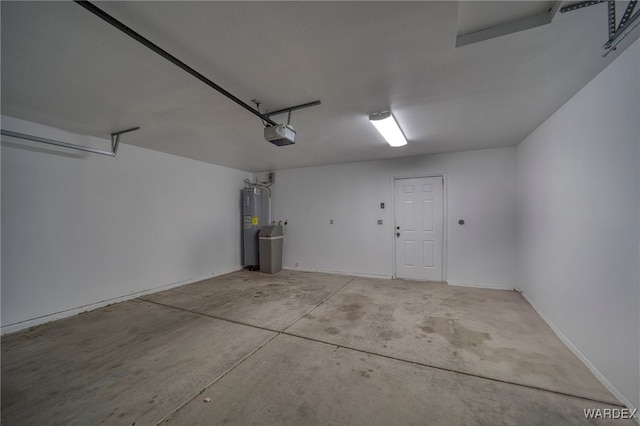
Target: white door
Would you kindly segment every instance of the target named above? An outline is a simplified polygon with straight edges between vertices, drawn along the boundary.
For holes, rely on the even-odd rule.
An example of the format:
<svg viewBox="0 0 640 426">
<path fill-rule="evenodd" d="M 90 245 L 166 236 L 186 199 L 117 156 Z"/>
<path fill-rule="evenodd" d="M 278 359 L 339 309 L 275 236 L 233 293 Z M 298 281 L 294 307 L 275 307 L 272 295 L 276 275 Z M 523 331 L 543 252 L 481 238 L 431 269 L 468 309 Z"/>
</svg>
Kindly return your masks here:
<svg viewBox="0 0 640 426">
<path fill-rule="evenodd" d="M 443 240 L 444 220 L 443 177 L 430 177 L 426 178 L 395 179 L 395 249 L 396 277 L 428 281 L 443 281 Z"/>
</svg>

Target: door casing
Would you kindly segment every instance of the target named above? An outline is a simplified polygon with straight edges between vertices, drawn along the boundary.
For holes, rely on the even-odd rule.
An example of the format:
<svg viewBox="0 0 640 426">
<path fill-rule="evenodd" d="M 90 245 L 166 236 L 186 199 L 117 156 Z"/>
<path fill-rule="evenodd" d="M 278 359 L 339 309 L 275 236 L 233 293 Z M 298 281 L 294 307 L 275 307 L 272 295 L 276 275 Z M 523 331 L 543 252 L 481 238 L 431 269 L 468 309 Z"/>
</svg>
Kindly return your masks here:
<svg viewBox="0 0 640 426">
<path fill-rule="evenodd" d="M 390 244 L 392 244 L 392 278 L 397 280 L 396 267 L 396 245 L 395 241 L 396 208 L 395 181 L 403 179 L 426 178 L 441 177 L 443 181 L 443 219 L 442 274 L 443 283 L 447 284 L 447 272 L 448 222 L 448 195 L 446 173 L 436 173 L 434 174 L 398 176 L 393 176 L 390 183 L 392 198 L 392 207 L 393 205 L 392 217 L 393 221 L 391 231 Z"/>
</svg>

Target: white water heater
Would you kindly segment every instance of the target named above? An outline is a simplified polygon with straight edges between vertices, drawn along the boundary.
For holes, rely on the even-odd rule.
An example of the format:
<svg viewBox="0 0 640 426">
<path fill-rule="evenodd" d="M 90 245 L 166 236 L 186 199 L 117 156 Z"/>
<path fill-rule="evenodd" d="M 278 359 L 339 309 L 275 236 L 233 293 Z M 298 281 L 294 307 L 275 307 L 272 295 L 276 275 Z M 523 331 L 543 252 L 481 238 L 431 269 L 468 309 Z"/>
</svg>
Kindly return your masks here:
<svg viewBox="0 0 640 426">
<path fill-rule="evenodd" d="M 243 189 L 242 194 L 243 202 L 243 264 L 251 270 L 257 269 L 259 265 L 259 254 L 258 249 L 259 245 L 258 236 L 259 232 L 262 227 L 270 224 L 270 197 L 269 190 L 264 187 L 251 186 Z"/>
</svg>

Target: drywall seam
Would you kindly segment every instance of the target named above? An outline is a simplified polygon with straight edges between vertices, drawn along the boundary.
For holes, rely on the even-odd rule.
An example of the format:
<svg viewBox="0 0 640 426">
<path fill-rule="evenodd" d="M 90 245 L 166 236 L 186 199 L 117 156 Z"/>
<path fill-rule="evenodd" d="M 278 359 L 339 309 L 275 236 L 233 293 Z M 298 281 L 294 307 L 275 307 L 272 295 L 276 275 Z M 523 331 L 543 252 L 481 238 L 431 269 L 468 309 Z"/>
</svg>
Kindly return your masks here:
<svg viewBox="0 0 640 426">
<path fill-rule="evenodd" d="M 637 408 L 613 385 L 577 347 L 551 320 L 544 312 L 540 310 L 532 300 L 523 291 L 522 295 L 538 314 L 550 327 L 560 339 L 573 353 L 591 372 L 601 383 L 608 390 L 613 394 L 613 396 L 628 408 L 632 410 Z M 640 421 L 637 417 L 636 421 L 640 422 Z"/>
<path fill-rule="evenodd" d="M 235 267 L 224 271 L 197 278 L 181 281 L 160 286 L 105 300 L 93 303 L 38 317 L 6 325 L 2 325 L 1 330 L 1 334 L 3 335 L 15 332 L 35 326 L 72 316 L 85 312 L 92 311 L 99 308 L 133 299 L 146 295 L 202 281 L 241 270 L 241 267 Z"/>
</svg>

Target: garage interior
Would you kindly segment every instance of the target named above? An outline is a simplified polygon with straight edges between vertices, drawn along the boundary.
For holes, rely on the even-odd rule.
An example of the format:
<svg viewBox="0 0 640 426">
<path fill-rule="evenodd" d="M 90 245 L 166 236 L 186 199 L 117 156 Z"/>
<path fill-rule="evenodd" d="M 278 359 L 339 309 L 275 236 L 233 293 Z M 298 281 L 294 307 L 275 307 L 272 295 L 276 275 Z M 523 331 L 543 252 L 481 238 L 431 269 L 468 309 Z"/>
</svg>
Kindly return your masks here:
<svg viewBox="0 0 640 426">
<path fill-rule="evenodd" d="M 1 2 L 1 231 L 1 421 L 6 424 L 637 424 L 640 404 L 640 83 L 640 16 L 634 1 L 426 2 Z M 281 271 L 254 264 L 260 227 L 283 225 Z M 407 144 L 394 147 L 371 125 L 386 115 L 394 117 Z M 265 209 L 248 214 L 247 191 L 261 194 Z"/>
</svg>

